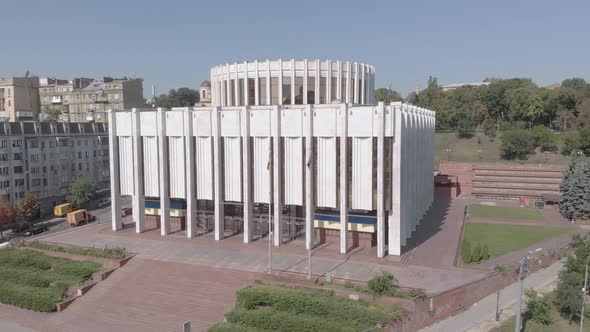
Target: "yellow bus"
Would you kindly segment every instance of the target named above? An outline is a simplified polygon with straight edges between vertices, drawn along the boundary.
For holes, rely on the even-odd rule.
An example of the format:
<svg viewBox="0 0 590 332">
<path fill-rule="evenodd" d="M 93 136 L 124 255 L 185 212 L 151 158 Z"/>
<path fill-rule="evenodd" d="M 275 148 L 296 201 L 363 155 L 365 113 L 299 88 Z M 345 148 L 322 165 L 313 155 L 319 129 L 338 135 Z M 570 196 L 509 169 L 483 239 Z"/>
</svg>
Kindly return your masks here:
<svg viewBox="0 0 590 332">
<path fill-rule="evenodd" d="M 71 203 L 63 203 L 65 204 L 61 204 L 54 207 L 54 215 L 58 217 L 62 217 L 67 215 L 69 212 L 73 211 L 73 207 Z"/>
</svg>

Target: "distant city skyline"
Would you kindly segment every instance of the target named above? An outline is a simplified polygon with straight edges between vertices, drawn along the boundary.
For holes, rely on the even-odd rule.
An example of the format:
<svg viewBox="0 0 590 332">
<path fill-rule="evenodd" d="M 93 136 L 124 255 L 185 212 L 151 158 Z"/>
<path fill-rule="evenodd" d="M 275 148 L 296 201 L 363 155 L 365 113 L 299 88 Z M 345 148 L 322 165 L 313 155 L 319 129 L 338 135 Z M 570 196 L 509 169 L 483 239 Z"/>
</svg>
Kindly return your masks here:
<svg viewBox="0 0 590 332">
<path fill-rule="evenodd" d="M 158 96 L 173 88 L 186 87 L 197 89 L 202 81 L 209 78 L 209 69 L 217 64 L 282 58 L 311 59 L 338 59 L 362 62 L 376 67 L 376 87 L 387 87 L 391 77 L 392 87 L 404 96 L 419 86 L 424 89 L 429 76 L 436 76 L 441 85 L 465 82 L 478 82 L 487 77 L 528 77 L 541 86 L 547 86 L 572 77 L 580 77 L 590 81 L 590 45 L 584 42 L 587 37 L 586 15 L 590 10 L 590 4 L 583 1 L 536 1 L 475 3 L 468 1 L 394 3 L 389 1 L 380 3 L 336 1 L 299 1 L 292 8 L 280 7 L 273 1 L 240 2 L 234 1 L 195 3 L 189 1 L 159 2 L 115 2 L 110 0 L 88 3 L 58 0 L 50 3 L 42 2 L 34 4 L 15 2 L 4 4 L 3 25 L 15 28 L 3 35 L 4 44 L 0 66 L 0 77 L 23 76 L 28 69 L 34 75 L 70 79 L 77 77 L 144 77 L 144 96 L 150 98 L 154 83 Z"/>
</svg>

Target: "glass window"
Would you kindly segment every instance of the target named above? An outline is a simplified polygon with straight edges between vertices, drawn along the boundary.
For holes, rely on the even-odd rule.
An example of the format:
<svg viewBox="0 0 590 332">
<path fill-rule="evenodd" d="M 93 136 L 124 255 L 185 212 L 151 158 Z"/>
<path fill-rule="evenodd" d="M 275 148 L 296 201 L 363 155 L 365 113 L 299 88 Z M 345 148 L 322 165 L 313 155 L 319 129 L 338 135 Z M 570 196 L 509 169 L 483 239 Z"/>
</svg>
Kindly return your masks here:
<svg viewBox="0 0 590 332">
<path fill-rule="evenodd" d="M 310 104 L 315 104 L 315 92 L 314 94 L 315 88 L 315 77 L 308 77 L 307 82 L 307 86 L 306 90 L 307 96 L 307 103 Z"/>
<path fill-rule="evenodd" d="M 342 102 L 346 102 L 347 93 L 346 86 L 346 79 L 344 78 L 342 78 L 341 83 L 342 83 L 341 88 L 341 96 L 340 101 Z"/>
<path fill-rule="evenodd" d="M 327 103 L 330 103 L 335 100 L 339 99 L 338 92 L 338 83 L 337 85 L 338 79 L 333 77 L 331 79 L 331 100 L 328 100 Z"/>
<path fill-rule="evenodd" d="M 237 106 L 240 106 L 245 105 L 245 98 L 244 83 L 244 79 L 238 79 L 238 93 L 239 91 L 238 97 Z"/>
<path fill-rule="evenodd" d="M 251 105 L 255 105 L 255 79 L 248 79 L 248 104 Z"/>
<path fill-rule="evenodd" d="M 279 104 L 278 95 L 279 82 L 278 78 L 271 77 L 271 105 L 275 105 Z"/>
<path fill-rule="evenodd" d="M 289 77 L 283 77 L 282 80 L 282 104 L 284 105 L 291 104 L 291 78 Z"/>
<path fill-rule="evenodd" d="M 267 79 L 265 78 L 259 78 L 259 104 L 262 105 L 267 105 L 267 92 L 266 83 Z"/>
<path fill-rule="evenodd" d="M 303 86 L 303 77 L 296 77 L 295 80 L 295 104 L 303 104 L 303 97 L 304 93 Z"/>
<path fill-rule="evenodd" d="M 325 104 L 326 102 L 326 94 L 327 92 L 326 87 L 327 89 L 326 82 L 327 78 L 325 77 L 321 77 L 320 80 L 320 84 L 319 103 L 321 104 Z"/>
</svg>

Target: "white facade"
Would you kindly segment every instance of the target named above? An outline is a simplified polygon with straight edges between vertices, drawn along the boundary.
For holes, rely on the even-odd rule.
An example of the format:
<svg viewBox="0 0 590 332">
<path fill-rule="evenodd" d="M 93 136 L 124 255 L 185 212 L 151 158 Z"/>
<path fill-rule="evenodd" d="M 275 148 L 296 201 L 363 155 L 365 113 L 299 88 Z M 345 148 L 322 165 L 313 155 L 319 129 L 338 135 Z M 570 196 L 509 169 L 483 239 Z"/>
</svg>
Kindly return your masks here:
<svg viewBox="0 0 590 332">
<path fill-rule="evenodd" d="M 374 104 L 373 98 L 375 70 L 373 66 L 356 62 L 328 60 L 268 60 L 260 61 L 237 63 L 216 66 L 211 69 L 211 101 L 213 106 L 242 106 L 328 104 L 335 102 L 358 104 Z"/>
<path fill-rule="evenodd" d="M 169 234 L 169 214 L 171 201 L 186 203 L 186 235 L 193 238 L 196 233 L 197 205 L 209 201 L 214 215 L 214 233 L 217 240 L 223 239 L 226 222 L 224 206 L 232 203 L 241 207 L 244 243 L 252 242 L 253 226 L 253 209 L 256 204 L 273 204 L 274 245 L 281 245 L 283 222 L 286 218 L 283 207 L 301 207 L 305 224 L 306 247 L 314 245 L 314 227 L 329 227 L 339 229 L 341 252 L 346 252 L 348 231 L 376 233 L 378 256 L 400 255 L 401 250 L 432 203 L 435 112 L 410 105 L 399 103 L 358 106 L 341 103 L 324 105 L 291 105 L 220 107 L 199 107 L 168 110 L 139 110 L 110 112 L 111 176 L 113 207 L 113 230 L 121 229 L 121 217 L 118 211 L 120 195 L 133 195 L 133 217 L 138 233 L 144 230 L 146 198 L 158 200 L 162 235 Z M 357 68 L 354 77 L 366 77 L 358 83 L 367 87 L 364 93 L 343 96 L 361 102 L 372 95 L 372 67 L 358 64 L 336 62 L 339 67 Z M 220 66 L 212 69 L 212 78 L 214 103 L 225 103 L 215 91 L 221 81 L 218 71 L 230 74 L 235 67 Z M 319 212 L 329 215 L 332 221 L 322 220 Z M 304 61 L 304 66 L 313 71 L 310 62 Z M 360 74 L 360 67 L 368 77 Z"/>
</svg>

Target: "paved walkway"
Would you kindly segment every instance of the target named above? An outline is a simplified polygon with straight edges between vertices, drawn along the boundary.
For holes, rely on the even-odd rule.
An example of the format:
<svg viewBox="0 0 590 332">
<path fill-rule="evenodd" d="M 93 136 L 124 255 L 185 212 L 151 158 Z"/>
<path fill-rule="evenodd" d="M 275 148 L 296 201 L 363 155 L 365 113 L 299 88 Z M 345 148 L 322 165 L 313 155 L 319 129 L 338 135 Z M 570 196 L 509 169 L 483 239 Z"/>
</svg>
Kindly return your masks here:
<svg viewBox="0 0 590 332">
<path fill-rule="evenodd" d="M 494 325 L 495 318 L 496 304 L 496 294 L 491 294 L 461 313 L 438 322 L 420 331 L 424 332 L 459 331 L 488 331 L 490 327 Z M 526 278 L 524 284 L 524 289 L 532 288 L 537 289 L 542 289 L 556 280 L 559 272 L 563 266 L 563 262 L 558 262 L 545 269 L 539 271 Z M 504 320 L 516 314 L 514 309 L 509 309 L 518 302 L 519 283 L 514 283 L 501 291 L 500 296 L 500 308 L 504 310 L 501 315 L 501 319 Z"/>
</svg>

